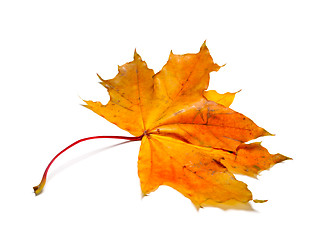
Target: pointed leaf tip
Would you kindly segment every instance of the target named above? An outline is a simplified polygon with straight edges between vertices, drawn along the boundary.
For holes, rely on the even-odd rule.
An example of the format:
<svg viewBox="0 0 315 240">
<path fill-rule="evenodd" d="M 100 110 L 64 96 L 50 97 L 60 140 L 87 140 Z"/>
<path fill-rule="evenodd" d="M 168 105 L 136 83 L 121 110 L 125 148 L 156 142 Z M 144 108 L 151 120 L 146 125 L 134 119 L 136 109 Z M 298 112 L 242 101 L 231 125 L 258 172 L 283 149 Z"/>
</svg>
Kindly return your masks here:
<svg viewBox="0 0 315 240">
<path fill-rule="evenodd" d="M 277 136 L 275 134 L 271 133 L 266 130 L 265 131 L 265 132 L 263 136 Z"/>
<path fill-rule="evenodd" d="M 141 58 L 139 54 L 137 52 L 135 48 L 134 55 L 134 60 L 138 60 L 137 59 L 141 60 Z"/>
<path fill-rule="evenodd" d="M 273 157 L 275 163 L 279 163 L 284 161 L 287 160 L 293 160 L 292 158 L 285 156 L 281 154 L 277 153 L 278 154 L 274 154 Z"/>
<path fill-rule="evenodd" d="M 96 73 L 99 79 L 102 81 L 106 81 L 104 80 L 103 80 L 99 74 L 97 73 Z"/>
<path fill-rule="evenodd" d="M 264 200 L 254 199 L 253 202 L 258 203 L 264 203 L 268 201 L 269 200 Z"/>
<path fill-rule="evenodd" d="M 208 49 L 206 45 L 206 40 L 205 40 L 202 45 L 200 49 L 200 51 L 203 50 L 208 50 Z"/>
</svg>

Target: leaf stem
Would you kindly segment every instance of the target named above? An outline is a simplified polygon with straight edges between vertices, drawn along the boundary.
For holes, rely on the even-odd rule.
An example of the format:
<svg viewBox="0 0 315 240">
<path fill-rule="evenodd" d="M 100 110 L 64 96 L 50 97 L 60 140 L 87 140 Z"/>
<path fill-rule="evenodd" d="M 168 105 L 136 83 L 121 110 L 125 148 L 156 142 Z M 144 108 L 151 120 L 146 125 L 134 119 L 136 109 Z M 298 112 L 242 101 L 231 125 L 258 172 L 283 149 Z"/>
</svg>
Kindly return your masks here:
<svg viewBox="0 0 315 240">
<path fill-rule="evenodd" d="M 116 139 L 122 139 L 132 141 L 138 141 L 142 139 L 143 135 L 135 137 L 121 136 L 96 136 L 84 138 L 76 141 L 65 148 L 56 155 L 50 162 L 46 168 L 41 181 L 39 185 L 33 187 L 35 195 L 39 195 L 42 191 L 45 185 L 46 181 L 47 174 L 53 162 L 63 153 L 72 147 L 76 145 L 81 142 L 88 141 L 86 140 L 99 139 L 107 138 Z"/>
</svg>

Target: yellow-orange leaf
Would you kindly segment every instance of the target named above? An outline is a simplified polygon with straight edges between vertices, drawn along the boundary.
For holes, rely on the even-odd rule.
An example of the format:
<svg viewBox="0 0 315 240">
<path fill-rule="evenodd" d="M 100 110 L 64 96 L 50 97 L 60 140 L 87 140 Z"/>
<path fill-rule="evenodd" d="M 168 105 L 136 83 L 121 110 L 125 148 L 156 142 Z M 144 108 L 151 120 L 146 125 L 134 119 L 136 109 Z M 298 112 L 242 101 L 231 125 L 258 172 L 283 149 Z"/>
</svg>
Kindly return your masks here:
<svg viewBox="0 0 315 240">
<path fill-rule="evenodd" d="M 234 99 L 235 93 L 220 94 L 213 90 L 207 91 L 209 83 L 209 72 L 220 70 L 220 66 L 214 63 L 205 42 L 197 54 L 176 55 L 171 53 L 168 61 L 160 72 L 156 74 L 150 69 L 137 53 L 134 54 L 134 60 L 118 68 L 119 72 L 115 78 L 108 80 L 101 79 L 103 86 L 107 88 L 110 95 L 110 100 L 105 106 L 99 102 L 86 101 L 86 107 L 135 136 L 143 136 L 139 156 L 138 166 L 142 192 L 146 195 L 155 190 L 161 185 L 166 185 L 175 189 L 191 200 L 197 207 L 201 206 L 214 205 L 218 203 L 246 203 L 253 198 L 246 184 L 235 179 L 232 173 L 239 173 L 254 176 L 260 171 L 267 169 L 274 164 L 288 158 L 278 154 L 272 155 L 257 143 L 251 144 L 244 143 L 258 137 L 270 135 L 267 131 L 257 125 L 251 120 L 245 116 L 228 108 Z"/>
</svg>

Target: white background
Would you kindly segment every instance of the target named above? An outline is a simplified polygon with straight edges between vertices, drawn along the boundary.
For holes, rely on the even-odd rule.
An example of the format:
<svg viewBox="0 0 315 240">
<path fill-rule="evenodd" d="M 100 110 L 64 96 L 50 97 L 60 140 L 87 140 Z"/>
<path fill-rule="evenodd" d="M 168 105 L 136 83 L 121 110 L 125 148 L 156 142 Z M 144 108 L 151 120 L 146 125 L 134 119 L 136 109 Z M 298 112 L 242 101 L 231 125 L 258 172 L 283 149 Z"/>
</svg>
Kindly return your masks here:
<svg viewBox="0 0 315 240">
<path fill-rule="evenodd" d="M 1 135 L 0 183 L 1 189 L 0 212 L 0 239 L 233 239 L 314 239 L 314 119 L 314 28 L 315 21 L 313 1 L 147 1 L 12 1 L 0 2 L 0 61 Z M 134 48 L 156 73 L 166 62 L 170 51 L 179 54 L 198 51 L 205 39 L 214 59 L 219 64 L 227 64 L 219 72 L 211 74 L 210 88 L 220 92 L 241 90 L 231 108 L 244 114 L 276 136 L 261 139 L 271 153 L 279 152 L 295 159 L 280 164 L 265 172 L 257 180 L 236 176 L 247 183 L 255 198 L 270 200 L 263 204 L 252 204 L 255 211 L 224 210 L 213 208 L 195 209 L 188 199 L 168 187 L 162 187 L 142 200 L 137 172 L 137 158 L 140 142 L 134 142 L 108 149 L 105 147 L 122 142 L 117 140 L 98 140 L 82 143 L 60 157 L 51 168 L 44 193 L 38 197 L 34 196 L 32 187 L 38 184 L 46 166 L 54 155 L 71 143 L 81 138 L 96 135 L 129 135 L 80 105 L 83 99 L 99 100 L 106 104 L 108 99 L 106 91 L 98 82 L 97 72 L 105 79 L 114 77 L 117 73 L 117 66 L 132 60 Z"/>
</svg>

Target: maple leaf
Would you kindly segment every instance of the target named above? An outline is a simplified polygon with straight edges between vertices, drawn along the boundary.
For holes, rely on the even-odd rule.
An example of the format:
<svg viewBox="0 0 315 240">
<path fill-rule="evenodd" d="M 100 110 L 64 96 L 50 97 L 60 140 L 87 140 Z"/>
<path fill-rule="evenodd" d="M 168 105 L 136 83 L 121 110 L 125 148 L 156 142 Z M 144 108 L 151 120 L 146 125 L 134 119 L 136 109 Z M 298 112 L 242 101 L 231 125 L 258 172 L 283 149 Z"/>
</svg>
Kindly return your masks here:
<svg viewBox="0 0 315 240">
<path fill-rule="evenodd" d="M 226 202 L 233 203 L 246 203 L 253 198 L 245 183 L 237 180 L 232 173 L 238 173 L 254 177 L 261 171 L 269 168 L 273 165 L 289 158 L 280 154 L 272 155 L 258 143 L 246 144 L 247 141 L 263 136 L 272 135 L 264 129 L 258 126 L 251 120 L 245 116 L 228 108 L 233 101 L 235 93 L 220 94 L 213 90 L 207 91 L 210 72 L 219 70 L 220 66 L 214 63 L 205 42 L 197 54 L 176 55 L 171 52 L 169 59 L 161 71 L 156 74 L 152 71 L 135 51 L 133 61 L 119 67 L 119 72 L 115 78 L 108 80 L 104 80 L 99 76 L 102 85 L 107 88 L 111 99 L 105 106 L 99 102 L 86 101 L 86 107 L 135 136 L 143 135 L 141 145 L 138 162 L 138 172 L 140 179 L 142 193 L 146 195 L 155 190 L 161 185 L 166 185 L 175 189 L 191 200 L 197 207 Z"/>
<path fill-rule="evenodd" d="M 169 59 L 161 71 L 156 74 L 152 71 L 135 51 L 134 60 L 119 67 L 117 76 L 109 80 L 104 80 L 98 75 L 103 86 L 107 88 L 110 96 L 109 102 L 105 105 L 99 102 L 85 101 L 85 106 L 114 124 L 133 135 L 135 137 L 107 136 L 99 136 L 81 139 L 67 147 L 54 157 L 46 169 L 41 183 L 34 188 L 36 194 L 40 193 L 44 187 L 48 170 L 53 161 L 62 153 L 71 147 L 82 141 L 98 138 L 111 138 L 126 139 L 134 141 L 141 140 L 141 145 L 138 160 L 138 171 L 142 193 L 146 195 L 156 190 L 160 185 L 166 185 L 175 189 L 191 200 L 196 207 L 213 206 L 233 208 L 238 205 L 247 204 L 252 198 L 252 194 L 245 183 L 237 180 L 233 173 L 242 174 L 253 177 L 277 163 L 290 158 L 277 154 L 270 154 L 259 142 L 247 144 L 246 142 L 259 137 L 272 135 L 264 129 L 258 126 L 246 116 L 229 108 L 234 99 L 236 93 L 219 94 L 214 90 L 208 90 L 210 72 L 219 70 L 220 66 L 214 63 L 205 42 L 197 54 L 176 55 L 171 52 Z M 253 202 L 265 202 L 266 200 L 255 200 Z"/>
</svg>

